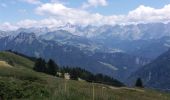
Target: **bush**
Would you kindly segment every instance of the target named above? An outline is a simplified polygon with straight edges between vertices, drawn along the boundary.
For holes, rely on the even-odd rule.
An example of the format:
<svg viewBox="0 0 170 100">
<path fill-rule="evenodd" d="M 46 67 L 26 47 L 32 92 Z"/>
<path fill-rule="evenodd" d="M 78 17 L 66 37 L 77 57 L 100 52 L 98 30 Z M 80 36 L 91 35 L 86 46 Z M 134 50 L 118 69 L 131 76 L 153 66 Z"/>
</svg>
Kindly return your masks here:
<svg viewBox="0 0 170 100">
<path fill-rule="evenodd" d="M 49 91 L 44 87 L 45 86 L 41 84 L 36 82 L 26 81 L 17 80 L 12 78 L 10 79 L 1 78 L 0 83 L 0 97 L 2 100 L 6 99 L 4 100 L 19 99 L 24 98 L 39 97 L 37 98 L 49 97 Z"/>
</svg>

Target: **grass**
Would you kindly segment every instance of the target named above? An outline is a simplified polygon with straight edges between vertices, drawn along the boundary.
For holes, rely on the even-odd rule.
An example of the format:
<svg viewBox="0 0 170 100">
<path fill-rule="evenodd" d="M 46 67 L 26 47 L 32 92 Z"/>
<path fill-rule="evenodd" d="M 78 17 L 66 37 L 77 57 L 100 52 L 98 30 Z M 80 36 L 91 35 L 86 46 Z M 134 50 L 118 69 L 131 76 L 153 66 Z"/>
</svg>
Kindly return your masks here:
<svg viewBox="0 0 170 100">
<path fill-rule="evenodd" d="M 31 61 L 27 59 L 8 52 L 2 52 L 1 54 L 0 52 L 0 57 L 1 61 L 4 60 L 0 65 L 0 97 L 6 100 L 12 100 L 10 99 L 17 100 L 69 100 L 170 100 L 170 94 L 147 89 L 140 89 L 134 88 L 120 87 L 122 88 L 113 87 L 106 85 L 98 84 L 94 84 L 86 82 L 82 82 L 70 80 L 66 80 L 41 73 L 36 72 L 31 69 L 32 68 L 34 63 Z M 5 62 L 9 62 L 10 61 L 14 62 L 13 63 L 13 67 L 1 67 L 2 66 L 9 65 L 9 64 Z"/>
<path fill-rule="evenodd" d="M 7 62 L 11 65 L 15 67 L 21 67 L 21 68 L 25 67 L 29 68 L 33 68 L 34 64 L 34 62 L 33 62 L 28 59 L 17 55 L 9 52 L 0 52 L 0 62 L 2 60 Z"/>
<path fill-rule="evenodd" d="M 94 100 L 169 100 L 170 96 L 170 95 L 165 93 L 161 93 L 156 91 L 144 89 L 139 89 L 121 88 L 117 88 L 104 85 L 98 84 L 94 84 Z M 70 81 L 68 81 L 60 80 L 56 87 L 55 85 L 54 87 L 53 96 L 49 99 L 54 100 L 89 100 L 93 100 L 93 84 L 84 82 Z M 66 89 L 65 87 L 65 83 L 66 81 Z M 64 84 L 61 84 L 62 83 Z"/>
<path fill-rule="evenodd" d="M 3 67 L 12 67 L 12 66 L 8 64 L 8 63 L 4 61 L 0 61 L 0 66 Z"/>
</svg>

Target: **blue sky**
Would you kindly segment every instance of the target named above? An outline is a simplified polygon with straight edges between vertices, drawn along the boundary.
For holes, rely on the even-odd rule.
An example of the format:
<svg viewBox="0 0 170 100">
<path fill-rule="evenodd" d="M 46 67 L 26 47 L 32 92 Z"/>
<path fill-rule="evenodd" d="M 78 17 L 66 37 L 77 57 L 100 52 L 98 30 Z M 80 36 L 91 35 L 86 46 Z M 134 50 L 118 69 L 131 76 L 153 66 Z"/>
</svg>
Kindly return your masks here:
<svg viewBox="0 0 170 100">
<path fill-rule="evenodd" d="M 57 22 L 54 24 L 61 24 L 69 22 L 69 23 L 78 24 L 93 24 L 100 21 L 100 20 L 104 20 L 104 22 L 97 23 L 100 24 L 108 24 L 107 20 L 112 20 L 111 24 L 137 22 L 143 22 L 143 17 L 148 16 L 148 20 L 144 22 L 161 21 L 168 21 L 170 16 L 170 15 L 165 15 L 162 13 L 169 13 L 168 7 L 170 6 L 170 0 L 0 0 L 0 29 L 6 22 L 6 25 L 10 26 L 14 25 L 18 27 L 18 26 L 14 24 L 21 22 L 24 23 L 25 20 L 33 25 L 32 23 L 40 23 L 37 21 L 41 21 L 44 25 L 47 25 L 42 22 L 49 20 L 48 24 L 53 22 L 51 21 Z M 65 15 L 60 12 L 65 12 L 66 10 Z M 140 14 L 136 17 L 135 14 Z M 130 17 L 126 20 L 125 17 Z M 128 13 L 133 12 L 132 15 Z M 79 17 L 78 14 L 82 18 L 77 18 Z M 63 20 L 67 20 L 68 21 L 63 21 Z M 56 9 L 60 9 L 60 11 L 58 10 Z M 56 26 L 49 24 L 52 26 Z M 162 16 L 161 18 L 159 17 Z M 85 18 L 88 17 L 87 19 Z M 122 22 L 120 21 L 123 20 Z"/>
</svg>

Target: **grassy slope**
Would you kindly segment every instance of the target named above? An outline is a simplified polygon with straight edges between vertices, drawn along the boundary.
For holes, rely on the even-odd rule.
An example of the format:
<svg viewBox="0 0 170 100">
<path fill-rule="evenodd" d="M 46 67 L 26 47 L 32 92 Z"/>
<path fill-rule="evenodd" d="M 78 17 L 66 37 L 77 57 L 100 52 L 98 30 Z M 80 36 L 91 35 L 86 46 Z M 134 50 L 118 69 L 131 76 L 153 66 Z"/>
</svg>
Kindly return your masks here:
<svg viewBox="0 0 170 100">
<path fill-rule="evenodd" d="M 0 67 L 12 67 L 12 66 L 8 64 L 8 63 L 4 61 L 0 61 Z"/>
<path fill-rule="evenodd" d="M 5 94 L 6 98 L 10 99 L 13 98 L 27 98 L 29 97 L 31 99 L 42 100 L 42 97 L 44 100 L 48 99 L 53 100 L 93 100 L 93 85 L 94 87 L 94 96 L 95 100 L 169 100 L 170 98 L 170 94 L 162 93 L 150 90 L 133 89 L 125 88 L 117 88 L 99 84 L 94 84 L 85 82 L 81 82 L 68 80 L 67 81 L 59 78 L 54 77 L 44 74 L 35 72 L 29 68 L 32 68 L 34 64 L 33 62 L 27 59 L 8 52 L 1 52 L 0 55 L 0 61 L 4 61 L 8 62 L 8 63 L 12 61 L 13 67 L 0 67 L 0 94 L 2 95 L 5 90 L 9 95 Z"/>
<path fill-rule="evenodd" d="M 32 68 L 34 65 L 35 64 L 31 61 L 23 57 L 15 55 L 15 54 L 8 52 L 0 52 L 0 61 L 1 59 L 11 64 L 15 67 L 19 67 L 24 68 L 22 67 Z"/>
</svg>

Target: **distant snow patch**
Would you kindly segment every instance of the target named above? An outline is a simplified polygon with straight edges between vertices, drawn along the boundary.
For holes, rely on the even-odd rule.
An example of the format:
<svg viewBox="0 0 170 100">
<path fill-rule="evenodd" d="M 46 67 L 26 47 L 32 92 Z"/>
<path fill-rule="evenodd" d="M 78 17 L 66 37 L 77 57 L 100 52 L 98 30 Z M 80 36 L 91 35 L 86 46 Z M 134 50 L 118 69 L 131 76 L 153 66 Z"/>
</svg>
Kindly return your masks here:
<svg viewBox="0 0 170 100">
<path fill-rule="evenodd" d="M 108 63 L 103 62 L 99 61 L 99 63 L 103 65 L 112 69 L 116 71 L 117 69 L 118 71 L 118 68 Z"/>
<path fill-rule="evenodd" d="M 164 46 L 166 47 L 170 47 L 170 44 L 165 43 Z"/>
<path fill-rule="evenodd" d="M 152 80 L 151 79 L 152 73 L 150 71 L 149 74 L 148 81 Z"/>
<path fill-rule="evenodd" d="M 136 64 L 140 64 L 140 60 L 137 56 L 136 60 Z"/>
<path fill-rule="evenodd" d="M 127 67 L 123 67 L 124 70 L 127 70 Z"/>
</svg>

